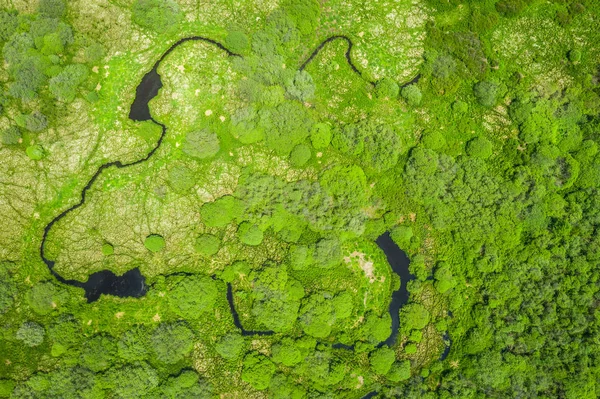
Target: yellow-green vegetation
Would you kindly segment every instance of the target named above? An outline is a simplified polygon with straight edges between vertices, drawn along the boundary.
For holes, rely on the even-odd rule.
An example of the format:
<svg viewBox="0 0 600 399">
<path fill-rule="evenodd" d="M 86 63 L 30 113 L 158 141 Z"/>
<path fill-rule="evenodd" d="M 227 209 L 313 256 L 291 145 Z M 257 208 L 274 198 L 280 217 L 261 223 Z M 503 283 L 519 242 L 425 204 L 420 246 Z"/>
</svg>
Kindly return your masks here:
<svg viewBox="0 0 600 399">
<path fill-rule="evenodd" d="M 600 396 L 598 352 L 600 132 L 600 6 L 592 0 L 381 0 L 377 2 L 296 0 L 267 1 L 109 0 L 0 0 L 0 322 L 0 398 L 360 398 L 368 394 L 383 398 L 594 398 Z M 137 269 L 145 277 L 128 288 L 142 290 L 140 298 L 105 295 L 89 304 L 83 294 L 98 280 Z M 150 120 L 136 121 L 129 118 L 139 83 L 155 67 L 162 86 L 149 102 Z M 375 242 L 386 231 L 411 260 L 400 267 Z M 178 42 L 194 36 L 210 39 Z"/>
</svg>

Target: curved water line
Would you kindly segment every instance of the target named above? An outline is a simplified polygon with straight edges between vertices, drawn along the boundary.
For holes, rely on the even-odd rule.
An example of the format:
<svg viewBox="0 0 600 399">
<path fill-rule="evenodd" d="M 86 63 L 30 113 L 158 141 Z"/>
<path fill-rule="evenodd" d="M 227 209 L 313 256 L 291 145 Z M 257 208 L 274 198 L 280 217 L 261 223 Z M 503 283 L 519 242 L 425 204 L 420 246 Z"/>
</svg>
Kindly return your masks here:
<svg viewBox="0 0 600 399">
<path fill-rule="evenodd" d="M 140 121 L 149 120 L 161 128 L 161 133 L 155 145 L 143 158 L 127 163 L 116 161 L 109 162 L 101 165 L 83 188 L 78 202 L 55 217 L 45 226 L 40 248 L 40 255 L 50 272 L 59 282 L 85 289 L 87 301 L 92 302 L 98 299 L 101 293 L 127 297 L 140 297 L 146 293 L 145 279 L 137 268 L 131 270 L 120 276 L 116 276 L 111 270 L 105 270 L 91 274 L 85 283 L 75 280 L 67 280 L 54 270 L 55 261 L 46 257 L 45 246 L 50 231 L 55 224 L 71 212 L 77 209 L 85 203 L 86 195 L 88 191 L 103 171 L 113 166 L 120 169 L 136 165 L 146 161 L 160 148 L 167 131 L 167 127 L 153 118 L 149 111 L 148 102 L 157 95 L 162 83 L 157 70 L 164 58 L 178 46 L 189 41 L 203 41 L 214 45 L 227 53 L 227 55 L 240 57 L 242 56 L 231 51 L 215 40 L 201 36 L 193 36 L 181 39 L 169 47 L 154 64 L 152 70 L 145 75 L 136 89 L 136 97 L 133 102 L 129 116 L 131 120 Z"/>
</svg>

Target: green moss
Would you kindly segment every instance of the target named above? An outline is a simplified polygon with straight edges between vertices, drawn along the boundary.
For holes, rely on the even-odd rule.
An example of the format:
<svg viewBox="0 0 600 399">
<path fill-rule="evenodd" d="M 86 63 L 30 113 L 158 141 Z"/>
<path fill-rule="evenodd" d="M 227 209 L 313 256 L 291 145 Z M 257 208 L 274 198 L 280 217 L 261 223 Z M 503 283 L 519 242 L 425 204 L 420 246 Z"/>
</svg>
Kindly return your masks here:
<svg viewBox="0 0 600 399">
<path fill-rule="evenodd" d="M 215 236 L 210 234 L 203 234 L 198 237 L 195 242 L 194 247 L 195 251 L 205 256 L 209 257 L 216 254 L 219 250 L 221 245 L 221 240 Z"/>
<path fill-rule="evenodd" d="M 108 243 L 104 243 L 102 246 L 101 250 L 103 255 L 108 256 L 113 254 L 114 252 L 114 248 L 112 244 Z"/>
<path fill-rule="evenodd" d="M 156 234 L 152 234 L 152 235 L 147 236 L 145 240 L 144 241 L 144 246 L 150 251 L 155 253 L 158 252 L 162 251 L 165 247 L 165 239 L 161 236 Z"/>
</svg>

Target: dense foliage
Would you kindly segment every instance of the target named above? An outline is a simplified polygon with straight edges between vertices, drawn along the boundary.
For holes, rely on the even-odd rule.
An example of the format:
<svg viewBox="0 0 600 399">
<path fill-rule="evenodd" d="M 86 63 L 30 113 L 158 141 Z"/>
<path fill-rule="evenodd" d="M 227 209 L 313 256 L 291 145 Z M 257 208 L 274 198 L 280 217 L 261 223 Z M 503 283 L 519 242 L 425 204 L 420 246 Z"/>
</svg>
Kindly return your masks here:
<svg viewBox="0 0 600 399">
<path fill-rule="evenodd" d="M 359 398 L 370 393 L 382 398 L 594 398 L 600 396 L 599 342 L 600 112 L 600 6 L 591 0 L 425 0 L 372 3 L 301 0 L 197 4 L 178 0 L 90 1 L 41 0 L 37 2 L 5 2 L 0 11 L 0 157 L 0 355 L 0 398 Z M 81 288 L 94 272 L 107 269 L 120 276 L 137 267 L 143 275 L 143 298 L 104 296 L 88 304 Z M 148 104 L 152 120 L 140 122 L 127 119 L 139 82 L 155 65 L 163 86 Z M 387 257 L 375 242 L 384 232 L 411 258 L 408 268 Z M 230 56 L 214 43 L 192 40 L 166 51 L 183 37 L 206 35 L 237 55 Z M 403 305 L 395 315 L 389 301 Z"/>
</svg>

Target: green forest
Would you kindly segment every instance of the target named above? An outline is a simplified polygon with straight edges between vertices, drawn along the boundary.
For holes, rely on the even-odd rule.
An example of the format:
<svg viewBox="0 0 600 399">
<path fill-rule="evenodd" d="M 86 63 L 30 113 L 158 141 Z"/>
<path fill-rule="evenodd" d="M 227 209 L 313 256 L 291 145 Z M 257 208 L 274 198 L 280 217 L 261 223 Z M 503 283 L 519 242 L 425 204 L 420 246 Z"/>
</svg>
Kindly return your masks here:
<svg viewBox="0 0 600 399">
<path fill-rule="evenodd" d="M 0 398 L 95 399 L 109 398 L 440 399 L 525 398 L 594 399 L 600 395 L 600 4 L 596 0 L 0 0 L 0 279 Z"/>
</svg>

